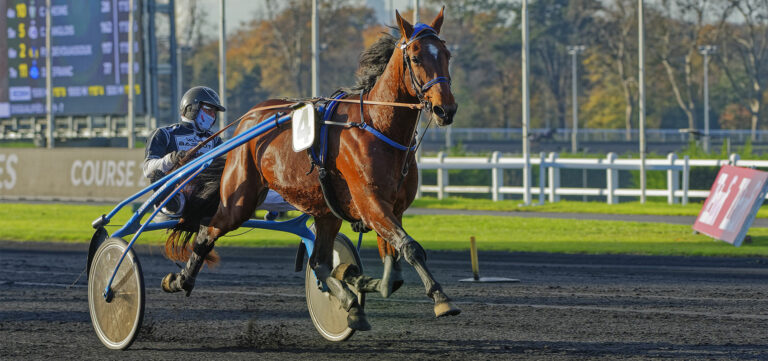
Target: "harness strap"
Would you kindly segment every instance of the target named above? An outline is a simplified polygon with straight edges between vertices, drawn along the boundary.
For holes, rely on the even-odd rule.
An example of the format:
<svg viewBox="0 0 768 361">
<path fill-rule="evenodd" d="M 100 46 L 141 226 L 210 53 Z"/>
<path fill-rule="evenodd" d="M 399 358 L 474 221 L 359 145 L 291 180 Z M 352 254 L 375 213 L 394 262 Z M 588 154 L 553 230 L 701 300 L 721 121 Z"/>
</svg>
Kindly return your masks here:
<svg viewBox="0 0 768 361">
<path fill-rule="evenodd" d="M 393 147 L 399 150 L 404 151 L 408 150 L 415 151 L 415 145 L 408 147 L 400 144 L 389 138 L 385 135 L 374 128 L 369 126 L 365 123 L 348 123 L 351 125 L 357 125 L 357 127 L 366 131 L 372 134 L 381 140 Z"/>
<path fill-rule="evenodd" d="M 426 92 L 427 90 L 437 83 L 446 82 L 450 84 L 450 80 L 446 77 L 441 76 L 433 79 L 423 85 L 421 89 L 422 93 Z"/>
<path fill-rule="evenodd" d="M 311 147 L 310 155 L 312 159 L 312 165 L 318 167 L 318 178 L 323 196 L 327 206 L 334 216 L 350 223 L 353 229 L 357 232 L 364 233 L 371 230 L 360 220 L 355 220 L 350 217 L 339 207 L 339 203 L 331 180 L 330 173 L 326 168 L 328 125 L 338 125 L 339 122 L 331 122 L 330 120 L 339 102 L 340 98 L 348 95 L 344 92 L 339 92 L 332 95 L 331 101 L 324 107 L 322 121 L 320 129 L 320 137 L 319 142 L 320 154 L 315 153 L 315 147 Z M 346 125 L 349 123 L 341 123 L 340 124 Z"/>
</svg>

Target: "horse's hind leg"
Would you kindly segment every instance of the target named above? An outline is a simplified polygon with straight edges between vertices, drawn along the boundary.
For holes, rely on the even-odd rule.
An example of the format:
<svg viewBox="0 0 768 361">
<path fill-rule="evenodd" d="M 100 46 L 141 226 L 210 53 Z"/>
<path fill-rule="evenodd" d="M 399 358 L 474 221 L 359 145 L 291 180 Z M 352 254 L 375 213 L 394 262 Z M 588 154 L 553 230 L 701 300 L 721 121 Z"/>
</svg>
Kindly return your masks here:
<svg viewBox="0 0 768 361">
<path fill-rule="evenodd" d="M 362 331 L 366 331 L 371 329 L 362 307 L 358 302 L 358 298 L 347 286 L 343 279 L 344 271 L 332 270 L 334 241 L 342 222 L 333 216 L 327 217 L 316 217 L 316 234 L 315 245 L 310 260 L 310 264 L 318 280 L 325 282 L 331 294 L 339 301 L 343 308 L 349 312 L 347 321 L 350 328 Z"/>
<path fill-rule="evenodd" d="M 241 147 L 233 153 L 240 159 L 229 159 L 234 163 L 239 162 L 231 166 L 228 162 L 221 179 L 221 201 L 217 210 L 211 221 L 209 226 L 201 226 L 193 246 L 193 251 L 185 267 L 181 272 L 168 274 L 162 281 L 162 287 L 164 291 L 169 292 L 185 291 L 188 297 L 194 287 L 197 274 L 201 269 L 205 258 L 213 248 L 216 240 L 228 232 L 238 227 L 250 217 L 266 196 L 268 189 L 261 184 L 254 168 L 252 162 L 241 162 L 248 159 L 243 153 L 248 151 L 246 147 Z"/>
</svg>

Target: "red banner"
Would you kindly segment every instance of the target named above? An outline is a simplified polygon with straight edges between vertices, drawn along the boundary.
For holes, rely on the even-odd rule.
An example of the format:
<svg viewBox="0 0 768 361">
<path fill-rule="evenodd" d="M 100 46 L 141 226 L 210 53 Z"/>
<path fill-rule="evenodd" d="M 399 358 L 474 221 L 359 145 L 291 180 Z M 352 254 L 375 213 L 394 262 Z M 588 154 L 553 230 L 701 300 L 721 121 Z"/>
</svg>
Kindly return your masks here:
<svg viewBox="0 0 768 361">
<path fill-rule="evenodd" d="M 721 168 L 701 211 L 692 229 L 718 239 L 728 242 L 736 246 L 740 246 L 759 209 L 765 198 L 768 173 L 751 169 L 726 165 Z"/>
</svg>

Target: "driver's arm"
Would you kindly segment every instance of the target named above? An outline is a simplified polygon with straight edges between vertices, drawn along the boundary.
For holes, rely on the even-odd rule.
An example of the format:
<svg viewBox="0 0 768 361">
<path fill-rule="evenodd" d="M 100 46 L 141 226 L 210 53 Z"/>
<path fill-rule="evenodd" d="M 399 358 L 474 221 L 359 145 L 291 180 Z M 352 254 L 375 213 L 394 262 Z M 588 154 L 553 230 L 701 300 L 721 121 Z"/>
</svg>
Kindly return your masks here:
<svg viewBox="0 0 768 361">
<path fill-rule="evenodd" d="M 145 177 L 150 178 L 154 172 L 159 171 L 166 173 L 173 167 L 173 163 L 170 158 L 172 154 L 169 150 L 170 136 L 164 128 L 157 128 L 150 136 L 145 149 L 145 159 L 142 165 L 142 170 Z"/>
</svg>

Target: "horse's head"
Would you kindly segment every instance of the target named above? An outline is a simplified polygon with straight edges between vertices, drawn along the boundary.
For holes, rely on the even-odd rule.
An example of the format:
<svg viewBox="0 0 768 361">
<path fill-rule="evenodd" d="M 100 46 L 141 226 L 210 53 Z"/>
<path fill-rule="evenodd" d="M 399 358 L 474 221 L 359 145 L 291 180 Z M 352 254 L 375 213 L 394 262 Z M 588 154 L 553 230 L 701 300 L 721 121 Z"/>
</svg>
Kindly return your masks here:
<svg viewBox="0 0 768 361">
<path fill-rule="evenodd" d="M 443 21 L 443 8 L 430 25 L 418 23 L 414 26 L 400 16 L 399 12 L 395 12 L 402 37 L 397 44 L 402 54 L 406 87 L 410 94 L 426 104 L 427 110 L 431 110 L 431 116 L 440 126 L 452 124 L 457 105 L 450 88 L 451 80 L 449 69 L 450 54 L 443 40 L 438 37 Z"/>
</svg>

